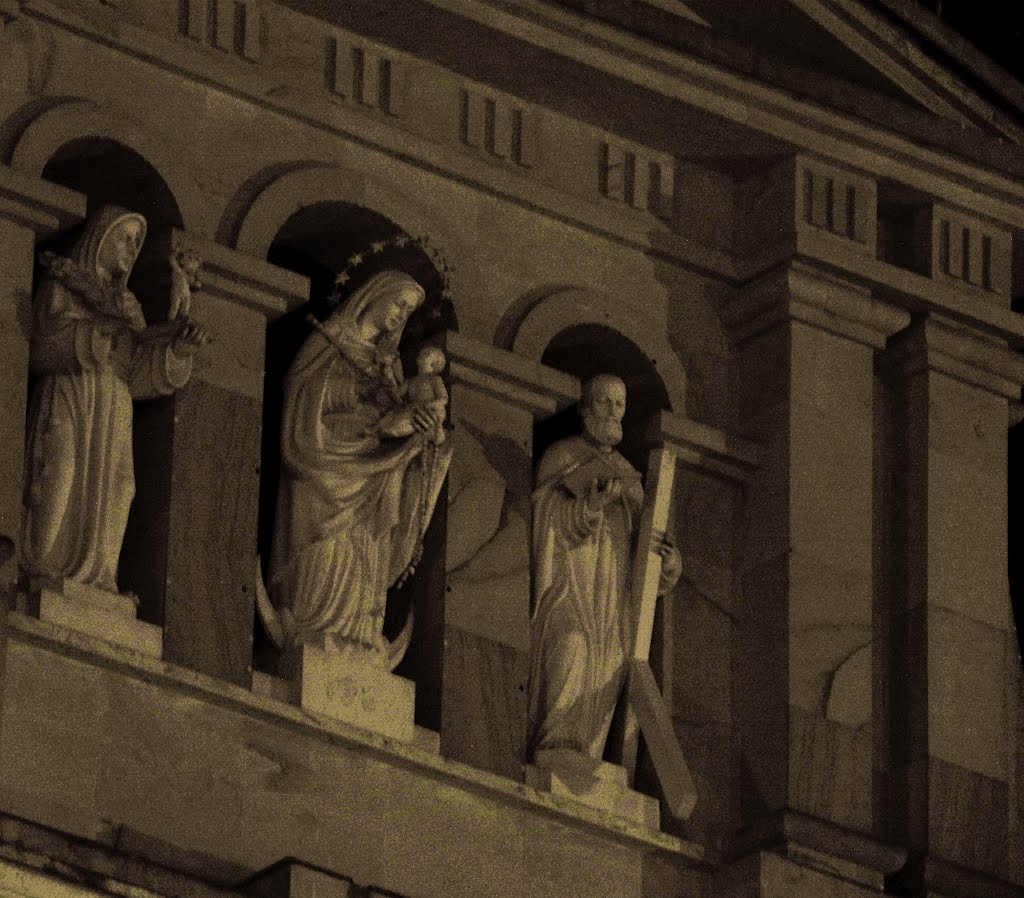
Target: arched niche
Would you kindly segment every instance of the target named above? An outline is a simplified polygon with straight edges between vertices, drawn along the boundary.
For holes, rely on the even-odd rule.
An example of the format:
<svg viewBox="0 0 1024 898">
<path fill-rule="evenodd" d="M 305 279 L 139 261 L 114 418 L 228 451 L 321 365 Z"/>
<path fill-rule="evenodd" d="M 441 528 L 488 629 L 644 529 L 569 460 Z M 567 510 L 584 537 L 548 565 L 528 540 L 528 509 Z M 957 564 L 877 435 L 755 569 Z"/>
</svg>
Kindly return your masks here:
<svg viewBox="0 0 1024 898">
<path fill-rule="evenodd" d="M 544 349 L 539 360 L 543 364 L 572 375 L 584 383 L 596 374 L 611 373 L 621 377 L 627 387 L 627 408 L 623 423 L 623 443 L 618 447 L 637 469 L 643 470 L 646 465 L 646 422 L 658 410 L 672 410 L 672 404 L 656 365 L 634 342 L 617 330 L 600 324 L 580 323 L 571 325 L 553 336 Z M 569 408 L 537 423 L 534 430 L 534 459 L 539 460 L 544 451 L 555 441 L 581 432 L 578 408 Z"/>
<path fill-rule="evenodd" d="M 141 213 L 148 222 L 147 235 L 127 285 L 139 300 L 149 325 L 166 320 L 170 287 L 169 249 L 171 228 L 183 226 L 183 216 L 175 195 L 159 171 L 135 149 L 109 137 L 76 135 L 54 146 L 50 155 L 42 161 L 38 173 L 45 179 L 82 194 L 87 198 L 87 218 L 106 205 L 117 205 Z M 171 471 L 171 443 L 175 399 L 169 396 L 134 404 L 132 436 L 136 489 L 120 557 L 118 583 L 120 590 L 138 595 L 140 619 L 162 625 L 164 585 L 161 572 L 166 568 L 167 536 L 159 524 L 169 490 Z M 19 145 L 21 165 L 40 163 L 35 154 L 48 144 L 33 124 Z M 36 247 L 67 255 L 86 224 L 81 225 Z M 74 128 L 46 133 L 48 138 L 77 133 Z"/>
<path fill-rule="evenodd" d="M 627 406 L 623 422 L 623 440 L 617 448 L 639 471 L 646 472 L 649 450 L 647 422 L 658 410 L 672 410 L 672 402 L 657 365 L 633 340 L 615 328 L 583 320 L 565 327 L 550 337 L 540 354 L 540 363 L 576 377 L 583 385 L 596 374 L 609 373 L 619 376 L 626 384 Z M 535 424 L 533 454 L 536 465 L 553 442 L 582 433 L 579 408 L 571 407 Z M 665 660 L 666 598 L 658 601 L 652 640 L 651 664 L 661 677 Z M 605 752 L 605 760 L 611 763 L 623 763 L 619 752 L 624 705 L 620 702 Z M 653 785 L 643 757 L 636 786 L 647 792 Z"/>
<path fill-rule="evenodd" d="M 632 313 L 630 307 L 619 298 L 601 291 L 571 287 L 554 287 L 527 296 L 514 304 L 497 331 L 496 342 L 502 347 L 534 361 L 540 361 L 556 336 L 570 328 L 585 325 L 604 328 L 617 333 L 635 347 L 649 362 L 663 385 L 669 408 L 678 413 L 686 413 L 687 374 L 663 330 L 651 327 L 650 322 Z"/>
<path fill-rule="evenodd" d="M 181 228 L 183 224 L 181 212 L 173 193 L 159 172 L 142 156 L 130 147 L 109 138 L 77 137 L 58 147 L 41 170 L 42 177 L 83 194 L 87 197 L 87 218 L 106 205 L 118 205 L 140 213 L 146 218 L 148 226 L 146 240 L 128 284 L 142 304 L 147 320 L 151 323 L 166 319 L 169 276 L 167 257 L 171 228 Z M 69 249 L 80 229 L 58 236 L 53 248 L 59 252 Z"/>
<path fill-rule="evenodd" d="M 12 151 L 10 163 L 13 168 L 33 176 L 44 176 L 44 170 L 58 155 L 62 148 L 80 141 L 96 141 L 117 145 L 131 151 L 146 162 L 147 166 L 157 173 L 171 195 L 178 210 L 177 225 L 197 234 L 209 233 L 207 197 L 194 177 L 185 149 L 162 135 L 151 134 L 139 124 L 119 114 L 114 114 L 87 100 L 71 99 L 48 108 L 32 119 L 22 132 Z M 147 214 L 146 208 L 137 208 L 143 215 Z M 155 207 L 149 210 L 155 214 L 161 210 Z"/>
<path fill-rule="evenodd" d="M 410 239 L 414 236 L 380 211 L 343 201 L 323 199 L 322 193 L 318 199 L 291 212 L 270 238 L 245 242 L 245 252 L 262 252 L 268 262 L 306 276 L 310 282 L 310 300 L 268 325 L 265 360 L 260 496 L 257 547 L 266 569 L 273 543 L 280 472 L 280 440 L 285 380 L 295 357 L 312 330 L 308 315 L 325 320 L 337 306 L 332 298 L 339 272 L 350 278 L 340 289 L 341 303 L 378 271 L 393 269 L 409 273 L 427 292 L 426 302 L 409 318 L 400 347 L 407 375 L 414 373 L 415 352 L 425 343 L 439 341 L 446 330 L 458 329 L 453 305 L 444 293 L 445 281 L 433 240 L 425 247 Z M 441 688 L 422 672 L 432 668 L 438 647 L 426 645 L 419 636 L 425 631 L 436 632 L 428 623 L 434 603 L 429 598 L 444 570 L 444 511 L 446 498 L 443 492 L 424 540 L 424 556 L 414 575 L 390 593 L 384 633 L 391 639 L 398 634 L 411 606 L 415 607 L 416 625 L 410 649 L 396 673 L 417 682 L 417 723 L 435 729 L 439 728 L 439 701 L 436 696 L 422 700 L 421 691 Z M 271 673 L 276 671 L 277 654 L 257 616 L 254 631 L 255 667 Z"/>
<path fill-rule="evenodd" d="M 374 177 L 338 166 L 316 162 L 306 162 L 279 166 L 256 175 L 245 184 L 231 203 L 218 228 L 219 239 L 256 258 L 267 258 L 272 244 L 279 241 L 282 229 L 306 210 L 326 204 L 341 204 L 347 207 L 372 210 L 412 237 L 426 236 L 449 265 L 449 292 L 458 308 L 461 297 L 469 298 L 478 295 L 475 270 L 465 247 L 447 225 L 444 210 L 411 196 Z"/>
</svg>

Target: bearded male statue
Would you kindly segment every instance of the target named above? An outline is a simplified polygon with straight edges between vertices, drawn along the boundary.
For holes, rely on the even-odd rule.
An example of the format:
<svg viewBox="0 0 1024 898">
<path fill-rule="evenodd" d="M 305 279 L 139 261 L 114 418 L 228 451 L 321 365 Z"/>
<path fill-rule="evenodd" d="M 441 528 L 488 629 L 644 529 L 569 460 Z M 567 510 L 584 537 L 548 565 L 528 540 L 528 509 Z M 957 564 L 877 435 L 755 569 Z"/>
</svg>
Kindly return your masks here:
<svg viewBox="0 0 1024 898">
<path fill-rule="evenodd" d="M 539 463 L 534 494 L 532 543 L 534 570 L 529 716 L 529 754 L 555 749 L 570 749 L 600 762 L 635 637 L 635 616 L 630 585 L 635 533 L 644 496 L 639 472 L 614 448 L 622 439 L 622 420 L 626 406 L 626 385 L 615 375 L 600 374 L 584 384 L 581 408 L 584 435 L 563 440 L 548 448 Z M 661 593 L 672 587 L 681 575 L 681 559 L 674 545 L 660 534 L 654 548 L 662 556 Z"/>
</svg>

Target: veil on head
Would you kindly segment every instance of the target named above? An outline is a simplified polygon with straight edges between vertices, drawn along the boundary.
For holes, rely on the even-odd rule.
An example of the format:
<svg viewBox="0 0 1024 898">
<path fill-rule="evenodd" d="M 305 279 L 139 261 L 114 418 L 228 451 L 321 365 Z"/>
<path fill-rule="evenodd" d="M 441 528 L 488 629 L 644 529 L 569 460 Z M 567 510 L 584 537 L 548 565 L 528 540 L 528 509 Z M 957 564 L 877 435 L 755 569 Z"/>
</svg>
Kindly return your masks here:
<svg viewBox="0 0 1024 898">
<path fill-rule="evenodd" d="M 95 271 L 105 241 L 115 228 L 127 220 L 133 220 L 139 222 L 141 229 L 141 237 L 144 241 L 147 230 L 147 223 L 145 217 L 138 213 L 116 205 L 105 205 L 89 218 L 84 231 L 72 250 L 71 258 L 80 265 L 90 271 Z"/>
<path fill-rule="evenodd" d="M 356 291 L 343 306 L 328 319 L 325 326 L 332 334 L 337 335 L 345 331 L 355 329 L 362 314 L 380 299 L 404 290 L 415 292 L 419 297 L 417 305 L 421 305 L 425 298 L 425 290 L 414 278 L 404 272 L 395 270 L 385 270 L 375 275 Z M 395 352 L 403 333 L 399 332 L 383 334 L 378 347 L 387 352 Z"/>
<path fill-rule="evenodd" d="M 360 288 L 322 324 L 322 328 L 334 340 L 351 346 L 360 342 L 358 338 L 358 323 L 362 314 L 380 299 L 403 290 L 409 290 L 418 294 L 421 305 L 425 297 L 425 291 L 414 278 L 403 272 L 395 270 L 386 270 L 375 275 Z M 332 357 L 337 350 L 324 340 L 309 339 L 301 348 L 290 369 L 290 377 L 303 377 L 311 366 L 318 367 L 324 360 Z M 402 335 L 402 329 L 382 335 L 376 347 L 386 353 L 395 353 Z"/>
</svg>

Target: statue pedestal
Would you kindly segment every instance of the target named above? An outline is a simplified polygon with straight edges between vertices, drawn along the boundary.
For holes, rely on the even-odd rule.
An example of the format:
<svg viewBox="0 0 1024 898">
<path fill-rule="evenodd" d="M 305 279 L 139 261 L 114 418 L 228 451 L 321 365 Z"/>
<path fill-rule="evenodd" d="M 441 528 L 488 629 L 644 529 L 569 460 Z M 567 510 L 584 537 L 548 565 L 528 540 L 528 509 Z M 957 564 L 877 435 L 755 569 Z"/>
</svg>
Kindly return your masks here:
<svg viewBox="0 0 1024 898">
<path fill-rule="evenodd" d="M 108 641 L 158 659 L 162 657 L 163 640 L 162 628 L 136 619 L 137 602 L 133 597 L 107 591 L 69 580 L 40 584 L 32 590 L 32 603 L 38 607 L 27 609 L 42 620 Z"/>
<path fill-rule="evenodd" d="M 414 721 L 415 699 L 415 684 L 349 654 L 330 653 L 311 645 L 304 645 L 287 652 L 282 660 L 284 673 L 291 682 L 291 700 L 307 710 L 340 720 L 358 727 L 406 742 L 413 742 L 417 739 Z"/>
<path fill-rule="evenodd" d="M 621 766 L 596 761 L 572 749 L 553 749 L 536 752 L 534 763 L 525 767 L 527 785 L 554 795 L 566 796 L 594 808 L 627 818 L 640 825 L 655 831 L 660 830 L 660 807 L 657 799 L 629 788 L 626 768 Z"/>
</svg>

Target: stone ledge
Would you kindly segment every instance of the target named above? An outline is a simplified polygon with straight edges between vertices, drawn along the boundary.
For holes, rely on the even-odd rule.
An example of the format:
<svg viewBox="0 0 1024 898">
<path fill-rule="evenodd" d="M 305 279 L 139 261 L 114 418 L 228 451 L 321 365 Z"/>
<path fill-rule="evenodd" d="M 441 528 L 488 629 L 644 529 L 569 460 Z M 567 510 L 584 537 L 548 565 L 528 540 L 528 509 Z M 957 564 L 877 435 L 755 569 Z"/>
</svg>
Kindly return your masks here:
<svg viewBox="0 0 1024 898">
<path fill-rule="evenodd" d="M 34 873 L 54 875 L 67 882 L 101 886 L 106 892 L 139 898 L 143 895 L 187 895 L 191 898 L 234 898 L 237 894 L 180 874 L 135 856 L 126 855 L 120 840 L 112 837 L 108 844 L 82 841 L 54 830 L 0 813 L 0 861 L 30 869 Z"/>
<path fill-rule="evenodd" d="M 452 378 L 517 404 L 537 414 L 551 414 L 578 401 L 580 393 L 579 379 L 560 371 L 532 361 L 505 349 L 451 331 L 446 334 L 445 347 L 450 359 Z"/>
<path fill-rule="evenodd" d="M 525 766 L 525 780 L 528 785 L 553 795 L 563 795 L 588 806 L 609 811 L 655 831 L 660 827 L 660 807 L 657 799 L 629 788 L 627 770 L 620 766 L 591 760 L 580 753 L 566 749 L 538 751 L 533 763 Z"/>
<path fill-rule="evenodd" d="M 659 411 L 648 420 L 646 438 L 651 443 L 663 442 L 677 450 L 680 463 L 686 464 L 742 482 L 750 479 L 759 464 L 760 447 L 754 442 L 692 420 L 681 414 Z"/>
<path fill-rule="evenodd" d="M 37 234 L 46 235 L 73 225 L 84 218 L 86 213 L 86 196 L 43 179 L 28 176 L 6 165 L 0 165 L 0 219 L 10 219 L 34 230 Z"/>
<path fill-rule="evenodd" d="M 991 876 L 967 869 L 933 856 L 926 856 L 912 861 L 899 877 L 901 883 L 912 888 L 920 888 L 932 895 L 967 896 L 971 898 L 1024 898 L 1024 883 L 1017 884 L 1001 880 Z"/>
<path fill-rule="evenodd" d="M 954 318 L 978 329 L 1009 341 L 1014 346 L 1024 346 L 1024 316 L 993 302 L 979 301 L 974 288 L 961 287 L 850 251 L 844 246 L 825 246 L 818 235 L 804 235 L 798 248 L 802 255 L 827 257 L 829 265 L 839 270 L 853 282 L 868 286 L 874 295 L 894 308 L 902 307 L 914 312 L 931 311 Z"/>
<path fill-rule="evenodd" d="M 930 314 L 896 338 L 880 360 L 884 368 L 897 371 L 905 377 L 926 370 L 935 370 L 968 384 L 985 389 L 1011 400 L 1019 400 L 1024 379 L 1024 360 L 1005 343 L 941 315 Z"/>
<path fill-rule="evenodd" d="M 882 879 L 899 870 L 906 862 L 907 852 L 903 848 L 882 843 L 865 834 L 853 832 L 828 821 L 792 811 L 786 810 L 760 820 L 735 836 L 727 853 L 730 858 L 737 860 L 762 850 L 771 849 L 783 849 L 804 864 L 819 858 L 838 859 L 847 863 L 844 878 L 882 890 Z"/>
<path fill-rule="evenodd" d="M 462 763 L 435 756 L 428 751 L 341 723 L 313 717 L 293 705 L 255 695 L 247 689 L 169 663 L 143 657 L 87 635 L 65 630 L 17 613 L 6 614 L 7 639 L 27 644 L 183 694 L 187 697 L 268 722 L 299 729 L 317 735 L 327 743 L 359 752 L 441 783 L 475 793 L 500 806 L 548 816 L 566 825 L 602 838 L 681 859 L 687 863 L 707 867 L 718 863 L 717 853 L 701 845 L 668 834 L 654 832 L 614 815 L 588 808 L 571 799 L 551 795 Z"/>
<path fill-rule="evenodd" d="M 740 295 L 728 305 L 722 317 L 737 343 L 742 343 L 786 321 L 796 320 L 876 349 L 884 348 L 888 337 L 911 323 L 908 311 L 874 299 L 868 288 L 832 274 L 816 265 L 797 260 L 790 260 L 741 288 Z"/>
<path fill-rule="evenodd" d="M 231 301 L 258 311 L 269 320 L 273 320 L 288 311 L 298 307 L 308 300 L 309 282 L 308 278 L 212 241 L 207 240 L 174 228 L 171 240 L 173 249 L 192 251 L 202 260 L 200 277 L 204 285 L 196 295 L 206 294 Z"/>
</svg>

